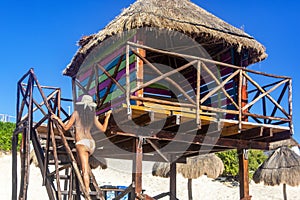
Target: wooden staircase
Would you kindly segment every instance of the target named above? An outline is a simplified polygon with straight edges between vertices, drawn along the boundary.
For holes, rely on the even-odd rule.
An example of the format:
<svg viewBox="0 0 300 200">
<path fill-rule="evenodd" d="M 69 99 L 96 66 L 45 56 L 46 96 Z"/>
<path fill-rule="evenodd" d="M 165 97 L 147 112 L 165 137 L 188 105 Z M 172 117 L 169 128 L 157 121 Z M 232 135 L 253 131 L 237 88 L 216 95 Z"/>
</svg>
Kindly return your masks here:
<svg viewBox="0 0 300 200">
<path fill-rule="evenodd" d="M 80 171 L 80 167 L 77 161 L 76 149 L 74 139 L 70 133 L 65 133 L 57 122 L 51 119 L 52 114 L 59 116 L 63 115 L 66 121 L 70 117 L 61 105 L 62 101 L 60 88 L 49 87 L 40 85 L 32 69 L 30 69 L 20 80 L 17 85 L 18 89 L 17 102 L 17 117 L 16 128 L 13 135 L 12 142 L 12 155 L 13 159 L 12 168 L 12 199 L 27 199 L 27 192 L 29 181 L 30 153 L 30 144 L 32 144 L 43 179 L 43 184 L 46 188 L 50 200 L 83 199 L 104 199 L 103 195 L 91 170 L 90 171 L 91 182 L 90 191 L 85 191 L 84 183 Z M 18 178 L 17 167 L 17 159 L 18 137 L 20 133 L 22 136 L 20 151 L 21 161 L 21 175 L 19 196 L 17 190 Z M 42 99 L 41 103 L 38 103 L 37 99 Z M 72 101 L 70 100 L 63 99 L 67 101 Z M 48 94 L 44 91 L 47 90 Z"/>
</svg>

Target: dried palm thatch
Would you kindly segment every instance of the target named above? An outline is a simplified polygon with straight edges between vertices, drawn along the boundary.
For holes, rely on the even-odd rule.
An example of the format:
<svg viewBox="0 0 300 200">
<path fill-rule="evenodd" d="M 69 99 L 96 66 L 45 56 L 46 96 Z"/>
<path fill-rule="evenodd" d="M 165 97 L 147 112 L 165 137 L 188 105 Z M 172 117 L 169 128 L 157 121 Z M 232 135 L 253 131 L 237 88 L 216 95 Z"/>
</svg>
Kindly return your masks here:
<svg viewBox="0 0 300 200">
<path fill-rule="evenodd" d="M 152 174 L 153 176 L 157 176 L 161 177 L 166 178 L 170 177 L 170 165 L 169 163 L 155 162 L 152 169 Z"/>
<path fill-rule="evenodd" d="M 223 173 L 224 167 L 222 160 L 214 154 L 209 154 L 205 155 L 202 155 L 194 157 L 188 158 L 186 164 L 177 164 L 177 173 L 181 173 L 185 178 L 190 179 L 196 179 L 202 175 L 206 175 L 210 178 L 216 178 L 221 174 Z M 161 177 L 168 178 L 170 174 L 170 167 L 169 163 L 160 163 L 158 162 L 153 165 L 152 171 L 152 175 Z"/>
<path fill-rule="evenodd" d="M 201 8 L 188 0 L 137 0 L 136 2 L 126 9 L 102 30 L 96 34 L 81 39 L 80 42 L 81 47 L 77 52 L 70 63 L 64 71 L 64 75 L 73 76 L 77 73 L 79 67 L 85 58 L 93 48 L 106 39 L 114 35 L 122 34 L 123 32 L 143 27 L 151 27 L 160 29 L 164 29 L 181 32 L 193 38 L 201 44 L 202 43 L 218 44 L 224 47 L 229 46 L 233 46 L 238 53 L 243 49 L 249 49 L 250 64 L 260 61 L 266 58 L 265 48 L 251 36 L 247 34 L 243 31 L 229 24 Z"/>
<path fill-rule="evenodd" d="M 178 172 L 182 174 L 184 178 L 191 179 L 196 179 L 201 176 L 205 175 L 210 178 L 216 178 L 221 174 L 222 174 L 224 170 L 224 166 L 222 161 L 219 157 L 214 154 L 208 154 L 206 155 L 202 155 L 190 158 L 187 159 L 187 164 L 180 164 L 178 167 Z"/>
<path fill-rule="evenodd" d="M 300 185 L 300 157 L 293 151 L 288 148 L 289 147 L 284 146 L 275 150 L 271 156 L 264 162 L 254 174 L 253 179 L 256 183 L 262 182 L 266 185 L 273 186 L 282 184 L 286 184 L 292 186 L 296 186 Z"/>
<path fill-rule="evenodd" d="M 203 155 L 192 157 L 187 159 L 187 163 L 185 164 L 177 164 L 177 173 L 181 173 L 184 177 L 188 179 L 187 187 L 188 195 L 188 199 L 192 200 L 193 199 L 192 190 L 192 179 L 196 179 L 201 176 L 203 175 L 207 175 L 207 177 L 212 178 L 216 178 L 221 174 L 223 173 L 224 167 L 222 160 L 214 154 L 206 154 L 208 155 Z M 166 178 L 170 176 L 170 164 L 168 163 L 160 163 L 158 162 L 153 165 L 152 171 L 152 175 Z"/>
</svg>

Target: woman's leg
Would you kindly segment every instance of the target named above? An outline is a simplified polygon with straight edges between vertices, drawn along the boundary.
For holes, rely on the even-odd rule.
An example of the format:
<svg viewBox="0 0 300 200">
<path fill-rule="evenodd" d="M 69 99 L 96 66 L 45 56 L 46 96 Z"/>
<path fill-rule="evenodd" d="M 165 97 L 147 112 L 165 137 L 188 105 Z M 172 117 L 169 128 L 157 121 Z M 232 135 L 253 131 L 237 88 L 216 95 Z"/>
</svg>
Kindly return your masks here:
<svg viewBox="0 0 300 200">
<path fill-rule="evenodd" d="M 89 192 L 90 179 L 89 174 L 89 153 L 84 145 L 76 145 L 77 152 L 81 163 L 82 173 L 83 179 L 85 186 L 87 192 Z"/>
</svg>

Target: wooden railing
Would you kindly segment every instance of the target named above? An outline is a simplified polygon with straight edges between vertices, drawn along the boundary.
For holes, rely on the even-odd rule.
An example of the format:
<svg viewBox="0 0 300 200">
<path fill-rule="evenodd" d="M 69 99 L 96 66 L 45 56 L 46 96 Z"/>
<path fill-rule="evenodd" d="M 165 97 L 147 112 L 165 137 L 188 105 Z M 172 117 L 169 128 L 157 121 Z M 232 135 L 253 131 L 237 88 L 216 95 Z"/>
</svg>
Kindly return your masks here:
<svg viewBox="0 0 300 200">
<path fill-rule="evenodd" d="M 196 109 L 196 114 L 197 122 L 200 126 L 200 111 L 205 111 L 224 114 L 230 114 L 235 115 L 239 123 L 239 129 L 245 121 L 252 120 L 257 123 L 264 124 L 268 124 L 272 126 L 287 124 L 293 132 L 292 113 L 292 81 L 290 77 L 273 75 L 248 69 L 241 67 L 204 58 L 177 53 L 153 48 L 128 41 L 126 49 L 126 59 L 128 59 L 130 50 L 133 53 L 144 62 L 145 66 L 150 68 L 157 73 L 158 77 L 142 84 L 134 88 L 130 88 L 129 64 L 126 65 L 126 101 L 130 115 L 130 99 L 143 101 L 147 101 L 166 104 L 183 107 L 191 107 Z M 164 80 L 182 92 L 187 101 L 186 103 L 173 102 L 154 98 L 138 97 L 131 95 L 138 91 L 160 80 Z M 187 59 L 187 64 L 166 73 L 160 72 L 158 68 L 144 57 L 138 53 L 137 48 L 163 55 Z M 195 93 L 195 97 L 191 98 L 188 93 L 177 83 L 168 77 L 176 73 L 180 73 L 192 65 L 196 67 L 197 79 Z M 204 104 L 204 102 L 220 91 L 224 94 L 227 100 L 227 104 L 233 105 L 229 108 L 225 108 L 216 106 L 209 106 Z M 202 79 L 201 78 L 204 73 L 215 83 L 215 87 L 210 90 L 203 96 L 200 91 Z M 227 68 L 233 69 L 233 72 L 223 79 L 218 78 L 209 66 L 216 65 L 218 69 Z M 230 81 L 236 82 L 237 91 L 235 95 L 229 94 L 224 86 Z M 276 99 L 273 95 L 273 93 L 280 94 Z M 261 104 L 260 109 L 253 109 L 259 105 L 257 104 Z M 270 84 L 265 84 L 265 79 L 269 80 Z M 271 114 L 267 114 L 267 110 L 271 110 Z M 245 95 L 251 97 L 245 100 Z M 287 101 L 283 102 L 284 97 Z"/>
<path fill-rule="evenodd" d="M 128 116 L 131 117 L 131 100 L 138 102 L 149 102 L 174 106 L 191 108 L 195 109 L 197 125 L 201 126 L 200 113 L 206 112 L 215 114 L 219 118 L 224 118 L 228 120 L 236 120 L 239 124 L 239 132 L 242 128 L 242 124 L 251 122 L 266 125 L 271 128 L 279 125 L 288 126 L 292 134 L 293 130 L 292 115 L 292 81 L 290 77 L 273 75 L 248 69 L 246 68 L 205 58 L 157 49 L 144 45 L 131 42 L 127 42 L 117 62 L 113 72 L 109 73 L 104 66 L 99 63 L 94 63 L 92 67 L 92 71 L 86 80 L 85 87 L 80 81 L 75 78 L 73 80 L 73 87 L 79 89 L 82 94 L 91 94 L 93 82 L 97 85 L 95 93 L 99 109 L 104 106 L 108 109 L 103 103 L 109 101 L 108 96 L 113 85 L 117 88 L 127 106 Z M 179 102 L 175 99 L 169 98 L 159 98 L 159 95 L 147 96 L 135 95 L 140 91 L 160 81 L 164 81 L 170 85 L 178 91 L 184 100 Z M 187 60 L 183 65 L 172 69 L 167 72 L 163 72 L 143 54 L 139 53 L 144 51 L 175 58 Z M 139 80 L 139 77 L 135 77 L 136 80 L 131 79 L 132 71 L 131 67 L 132 55 L 143 62 L 144 71 L 147 68 L 157 75 L 150 80 Z M 170 78 L 173 74 L 184 73 L 193 66 L 196 81 L 190 87 Z M 98 89 L 100 73 L 101 71 L 110 81 L 102 98 L 100 98 L 99 91 L 105 88 Z M 126 66 L 125 73 L 126 83 L 121 85 L 118 81 L 117 77 L 119 68 L 125 57 Z M 73 96 L 77 98 L 76 90 L 73 90 Z M 193 92 L 192 96 L 190 89 L 185 88 L 192 88 Z M 135 81 L 139 84 L 131 85 Z"/>
</svg>

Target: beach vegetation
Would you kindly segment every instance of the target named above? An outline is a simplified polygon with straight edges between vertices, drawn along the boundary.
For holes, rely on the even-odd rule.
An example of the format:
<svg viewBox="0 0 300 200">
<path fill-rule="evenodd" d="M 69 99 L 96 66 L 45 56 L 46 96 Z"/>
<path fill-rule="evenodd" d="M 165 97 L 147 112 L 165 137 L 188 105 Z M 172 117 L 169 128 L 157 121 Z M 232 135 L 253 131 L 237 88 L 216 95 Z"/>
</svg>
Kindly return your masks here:
<svg viewBox="0 0 300 200">
<path fill-rule="evenodd" d="M 7 122 L 0 122 L 0 151 L 6 151 L 4 152 L 11 151 L 12 147 L 12 138 L 15 127 L 15 123 Z M 21 135 L 18 137 L 20 137 L 18 142 L 20 143 Z"/>
<path fill-rule="evenodd" d="M 221 152 L 215 154 L 220 157 L 223 162 L 224 166 L 224 169 L 223 176 L 227 176 L 236 177 L 237 179 L 239 172 L 239 166 L 238 155 L 237 150 L 231 150 L 227 151 Z M 248 151 L 249 171 L 249 178 L 252 179 L 253 175 L 253 174 L 258 168 L 267 158 L 263 151 L 259 150 L 250 150 Z"/>
</svg>

